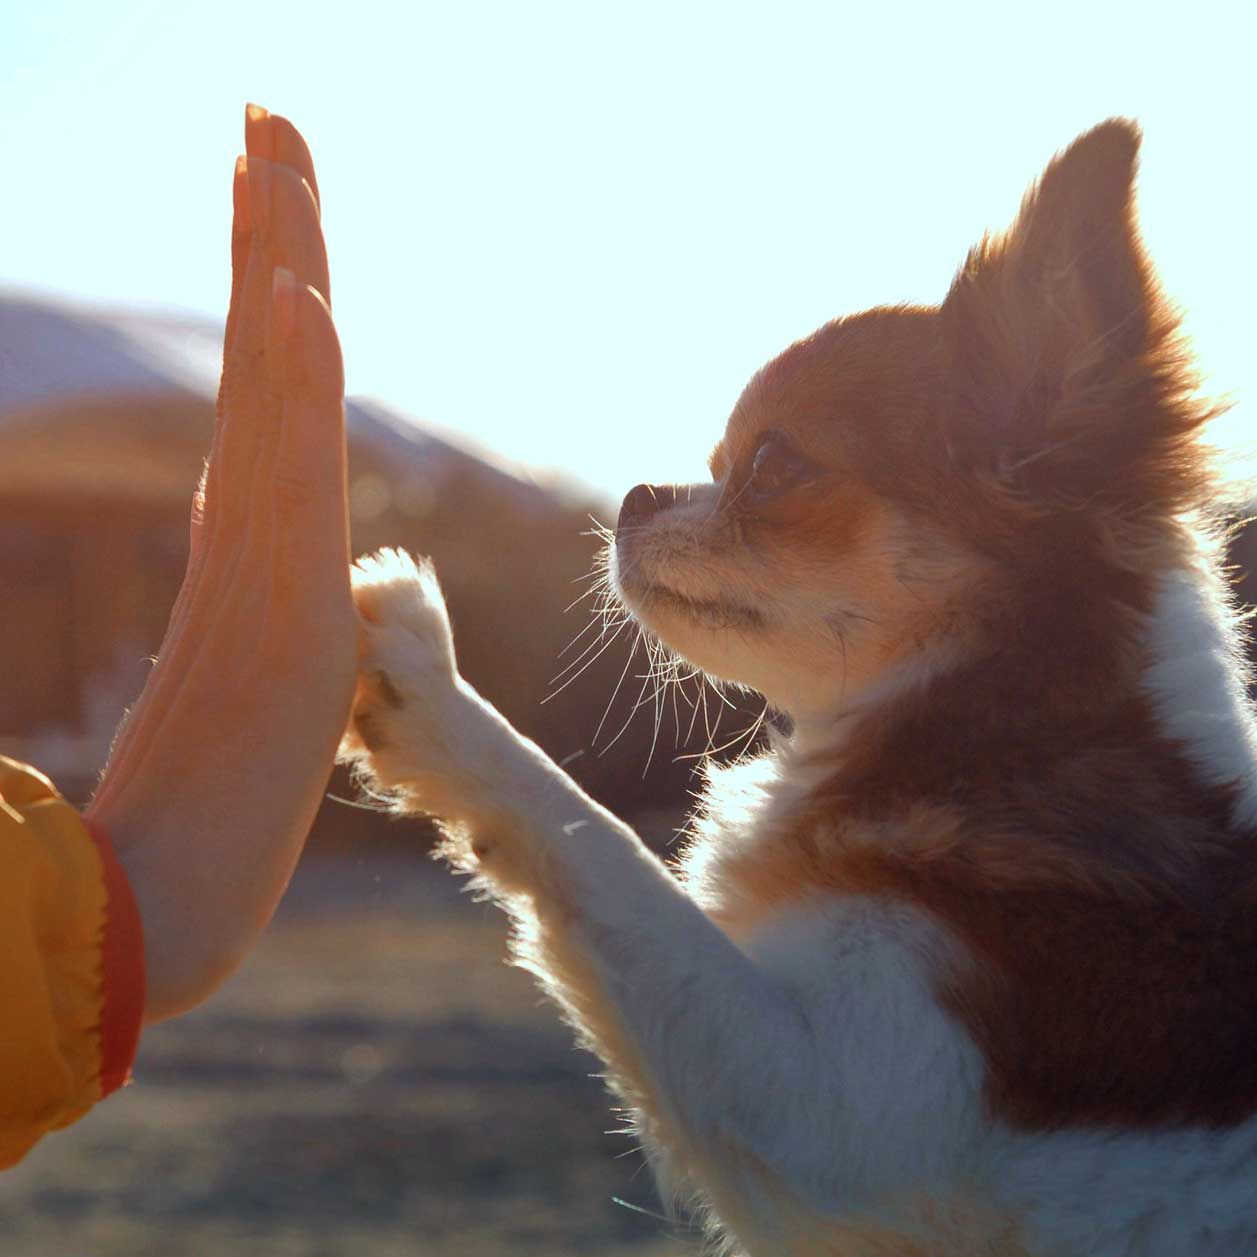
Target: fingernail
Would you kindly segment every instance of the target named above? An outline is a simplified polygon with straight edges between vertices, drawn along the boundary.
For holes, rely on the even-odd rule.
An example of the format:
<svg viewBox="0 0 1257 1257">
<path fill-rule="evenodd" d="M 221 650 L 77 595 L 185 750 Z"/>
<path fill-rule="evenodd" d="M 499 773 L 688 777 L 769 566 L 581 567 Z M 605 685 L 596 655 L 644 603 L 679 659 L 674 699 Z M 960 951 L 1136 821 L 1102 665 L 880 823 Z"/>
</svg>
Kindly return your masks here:
<svg viewBox="0 0 1257 1257">
<path fill-rule="evenodd" d="M 237 157 L 233 179 L 233 195 L 234 231 L 239 234 L 249 233 L 252 229 L 251 199 L 249 195 L 248 174 L 248 158 L 242 155 Z"/>
<path fill-rule="evenodd" d="M 275 158 L 273 128 L 268 124 L 271 116 L 263 107 L 251 103 L 246 106 L 246 147 L 249 152 L 267 158 Z"/>
<path fill-rule="evenodd" d="M 275 340 L 281 344 L 285 342 L 292 336 L 295 325 L 297 292 L 295 276 L 291 270 L 283 267 L 276 267 L 273 272 L 272 285 L 272 315 Z"/>
</svg>

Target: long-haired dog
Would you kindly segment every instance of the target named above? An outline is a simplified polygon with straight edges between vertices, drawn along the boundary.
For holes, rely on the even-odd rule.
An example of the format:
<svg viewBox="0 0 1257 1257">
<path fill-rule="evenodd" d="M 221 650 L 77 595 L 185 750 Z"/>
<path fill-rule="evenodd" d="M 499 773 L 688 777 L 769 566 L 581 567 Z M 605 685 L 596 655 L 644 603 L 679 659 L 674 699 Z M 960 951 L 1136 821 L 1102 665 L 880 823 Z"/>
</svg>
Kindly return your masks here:
<svg viewBox="0 0 1257 1257">
<path fill-rule="evenodd" d="M 743 393 L 712 456 L 710 485 L 634 488 L 623 503 L 610 566 L 622 602 L 667 646 L 711 675 L 759 690 L 790 727 L 763 756 L 710 773 L 681 867 L 672 872 L 461 680 L 433 571 L 391 551 L 360 562 L 354 576 L 367 647 L 347 754 L 404 808 L 440 817 L 451 862 L 476 874 L 514 919 L 516 954 L 553 997 L 633 1114 L 664 1191 L 698 1206 L 720 1251 L 764 1255 L 1226 1257 L 1257 1253 L 1257 752 L 1233 613 L 1208 518 L 1214 492 L 1186 356 L 1135 230 L 1131 198 L 1139 132 L 1113 120 L 1084 135 L 1050 165 L 1008 232 L 972 249 L 940 307 L 884 307 L 828 324 L 760 370 Z"/>
</svg>

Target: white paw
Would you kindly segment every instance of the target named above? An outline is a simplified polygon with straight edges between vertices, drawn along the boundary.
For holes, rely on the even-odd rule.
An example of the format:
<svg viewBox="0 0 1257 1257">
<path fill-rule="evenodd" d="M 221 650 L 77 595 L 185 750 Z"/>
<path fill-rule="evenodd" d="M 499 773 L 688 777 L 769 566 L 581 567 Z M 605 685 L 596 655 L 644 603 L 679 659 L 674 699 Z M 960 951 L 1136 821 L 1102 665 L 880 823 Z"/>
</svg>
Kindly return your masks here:
<svg viewBox="0 0 1257 1257">
<path fill-rule="evenodd" d="M 340 746 L 339 760 L 353 765 L 356 774 L 390 796 L 396 811 L 428 813 L 445 823 L 441 851 L 456 867 L 488 876 L 498 888 L 527 889 L 537 881 L 529 835 L 549 829 L 524 820 L 539 796 L 564 779 L 538 748 L 527 742 L 457 674 L 448 614 L 431 563 L 392 549 L 358 560 L 352 572 L 353 593 L 361 621 L 362 636 L 358 686 L 347 731 Z"/>
<path fill-rule="evenodd" d="M 374 637 L 395 630 L 414 638 L 426 663 L 452 678 L 456 668 L 454 648 L 448 615 L 432 561 L 426 558 L 416 561 L 409 553 L 398 549 L 384 549 L 372 555 L 361 556 L 350 571 L 355 606 Z"/>
<path fill-rule="evenodd" d="M 458 718 L 468 702 L 464 687 L 458 676 L 449 619 L 431 560 L 416 561 L 404 551 L 387 549 L 358 559 L 352 570 L 353 595 L 362 623 L 359 681 L 349 724 L 337 758 L 354 766 L 381 788 L 396 794 L 403 807 L 442 813 L 458 777 L 465 749 L 456 734 L 467 721 Z"/>
</svg>

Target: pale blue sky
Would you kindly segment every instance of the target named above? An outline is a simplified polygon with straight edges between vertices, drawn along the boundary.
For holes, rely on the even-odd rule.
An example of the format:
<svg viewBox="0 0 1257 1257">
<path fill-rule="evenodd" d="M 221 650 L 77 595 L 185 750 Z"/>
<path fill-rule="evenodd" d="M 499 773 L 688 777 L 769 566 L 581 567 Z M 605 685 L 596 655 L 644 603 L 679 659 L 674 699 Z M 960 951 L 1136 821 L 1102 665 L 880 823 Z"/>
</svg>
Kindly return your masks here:
<svg viewBox="0 0 1257 1257">
<path fill-rule="evenodd" d="M 1170 292 L 1184 305 L 1215 387 L 1251 396 L 1254 378 L 1253 22 L 1250 5 L 1143 5 L 473 4 L 164 3 L 45 0 L 0 10 L 0 145 L 8 176 L 0 203 L 0 282 L 101 302 L 183 307 L 221 318 L 226 304 L 230 177 L 246 99 L 291 116 L 308 138 L 318 167 L 348 384 L 530 464 L 560 466 L 616 495 L 638 480 L 696 478 L 746 377 L 785 344 L 833 316 L 884 301 L 939 299 L 970 242 L 1010 218 L 1029 179 L 1075 134 L 1114 112 L 1138 116 L 1146 129 L 1141 204 L 1145 235 Z"/>
</svg>

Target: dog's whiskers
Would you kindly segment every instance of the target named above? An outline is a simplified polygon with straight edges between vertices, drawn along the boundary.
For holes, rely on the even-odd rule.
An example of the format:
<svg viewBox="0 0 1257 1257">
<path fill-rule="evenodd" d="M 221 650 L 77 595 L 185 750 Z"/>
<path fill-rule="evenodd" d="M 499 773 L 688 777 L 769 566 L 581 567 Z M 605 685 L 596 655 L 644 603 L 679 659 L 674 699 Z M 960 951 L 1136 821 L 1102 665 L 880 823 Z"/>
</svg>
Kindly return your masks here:
<svg viewBox="0 0 1257 1257">
<path fill-rule="evenodd" d="M 611 695 L 594 735 L 593 744 L 596 744 L 621 688 L 636 654 L 637 648 L 644 636 L 644 630 L 639 626 L 623 669 Z M 598 754 L 604 754 L 608 747 Z"/>
<path fill-rule="evenodd" d="M 565 681 L 543 699 L 541 701 L 543 705 L 549 702 L 583 674 L 585 670 L 598 660 L 620 635 L 623 630 L 631 621 L 626 616 L 614 629 L 604 642 L 603 636 L 599 636 L 587 647 L 585 652 L 552 680 L 552 684 L 556 682 L 567 672 L 578 665 L 592 651 L 601 644 L 601 648 Z"/>
</svg>

